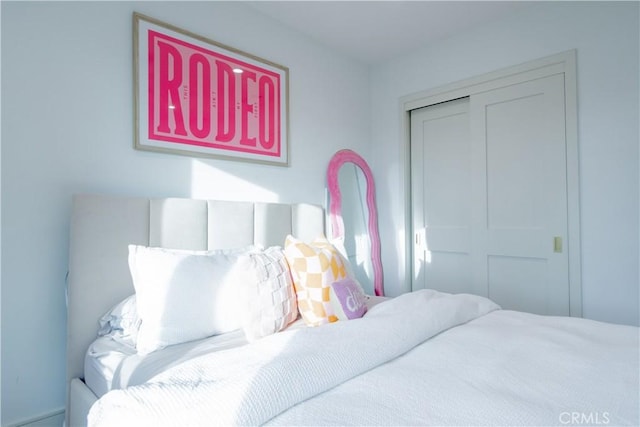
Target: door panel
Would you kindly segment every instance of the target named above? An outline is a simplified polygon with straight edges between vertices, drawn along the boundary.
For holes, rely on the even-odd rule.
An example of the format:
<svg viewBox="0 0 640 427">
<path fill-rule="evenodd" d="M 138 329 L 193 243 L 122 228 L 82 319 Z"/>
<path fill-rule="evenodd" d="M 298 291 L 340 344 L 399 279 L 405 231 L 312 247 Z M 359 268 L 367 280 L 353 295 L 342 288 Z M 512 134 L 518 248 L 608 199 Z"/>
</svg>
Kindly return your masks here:
<svg viewBox="0 0 640 427">
<path fill-rule="evenodd" d="M 446 292 L 466 292 L 465 284 L 471 280 L 471 260 L 469 255 L 471 246 L 470 228 L 471 214 L 470 198 L 471 194 L 470 144 L 469 129 L 469 99 L 466 98 L 411 112 L 412 140 L 413 182 L 417 183 L 413 188 L 412 198 L 416 209 L 414 219 L 419 255 L 415 262 L 415 279 L 423 284 L 428 283 L 431 288 Z"/>
<path fill-rule="evenodd" d="M 487 257 L 488 263 L 488 293 L 490 297 L 500 304 L 504 308 L 515 310 L 539 313 L 543 313 L 547 311 L 546 295 L 547 291 L 545 284 L 546 259 L 519 256 L 515 257 L 490 255 Z M 529 286 L 513 286 L 518 283 L 527 283 Z"/>
<path fill-rule="evenodd" d="M 536 94 L 529 97 L 498 102 L 480 97 L 473 102 L 479 108 L 484 107 L 486 138 L 487 203 L 489 207 L 487 220 L 489 229 L 540 227 L 545 223 L 538 208 L 544 205 L 544 192 L 538 168 L 522 167 L 527 164 L 544 165 L 546 155 L 539 141 L 545 141 L 544 134 L 546 130 L 539 125 L 545 121 L 539 112 L 545 109 L 545 97 L 541 94 Z M 494 102 L 488 105 L 483 105 L 489 102 Z M 493 99 L 498 95 L 494 94 Z"/>
<path fill-rule="evenodd" d="M 458 252 L 443 250 L 433 250 L 429 252 L 430 258 L 427 264 L 426 273 L 426 282 L 433 284 L 430 288 L 450 293 L 468 293 L 469 291 L 467 284 L 471 281 L 471 259 L 469 253 Z"/>
<path fill-rule="evenodd" d="M 473 275 L 479 279 L 478 288 L 486 287 L 486 295 L 506 308 L 513 308 L 543 314 L 569 315 L 568 260 L 566 252 L 554 253 L 554 236 L 567 240 L 566 157 L 564 114 L 564 80 L 562 75 L 551 76 L 471 96 L 470 108 L 472 143 L 473 181 L 485 183 L 486 197 L 474 207 L 478 235 L 474 254 L 481 258 Z"/>
</svg>

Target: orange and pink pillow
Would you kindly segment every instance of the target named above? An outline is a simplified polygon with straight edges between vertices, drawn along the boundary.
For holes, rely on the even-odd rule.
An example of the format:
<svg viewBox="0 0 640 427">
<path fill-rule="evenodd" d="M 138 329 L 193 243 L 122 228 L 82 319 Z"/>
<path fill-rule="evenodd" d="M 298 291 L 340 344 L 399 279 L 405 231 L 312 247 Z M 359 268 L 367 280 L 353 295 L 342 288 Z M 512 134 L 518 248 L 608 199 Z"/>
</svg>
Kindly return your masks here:
<svg viewBox="0 0 640 427">
<path fill-rule="evenodd" d="M 286 239 L 284 247 L 285 256 L 289 265 L 297 297 L 299 311 L 306 324 L 310 326 L 317 326 L 333 322 L 338 320 L 331 302 L 331 284 L 347 277 L 347 270 L 343 260 L 338 251 L 326 238 L 321 237 L 309 243 L 303 242 L 289 235 Z"/>
</svg>

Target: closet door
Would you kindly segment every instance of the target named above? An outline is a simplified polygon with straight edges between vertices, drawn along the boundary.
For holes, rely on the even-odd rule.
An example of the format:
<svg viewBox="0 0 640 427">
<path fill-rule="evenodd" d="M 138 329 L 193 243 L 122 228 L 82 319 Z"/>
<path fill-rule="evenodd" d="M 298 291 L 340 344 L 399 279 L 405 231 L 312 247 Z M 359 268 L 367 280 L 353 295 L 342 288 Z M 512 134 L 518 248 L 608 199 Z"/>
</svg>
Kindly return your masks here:
<svg viewBox="0 0 640 427">
<path fill-rule="evenodd" d="M 471 174 L 471 148 L 469 106 L 469 97 L 411 111 L 412 198 L 416 248 L 414 262 L 415 280 L 425 287 L 451 293 L 470 292 L 473 281 L 471 251 L 471 215 L 472 211 Z"/>
<path fill-rule="evenodd" d="M 421 110 L 412 115 L 412 157 L 416 157 L 414 168 L 422 170 L 424 193 L 438 184 L 468 198 L 455 203 L 428 195 L 414 201 L 423 206 L 414 210 L 414 217 L 422 215 L 423 220 L 414 221 L 418 242 L 424 233 L 425 238 L 416 253 L 424 253 L 422 262 L 416 262 L 416 267 L 425 272 L 416 276 L 418 286 L 453 291 L 469 292 L 487 296 L 505 308 L 544 314 L 569 315 L 568 259 L 565 244 L 567 237 L 567 202 L 564 82 L 562 75 L 555 75 L 473 95 L 468 100 L 468 142 L 456 144 L 469 150 L 454 159 L 438 158 L 444 139 L 432 138 L 429 132 L 420 134 L 420 128 L 413 120 L 420 121 Z M 439 241 L 439 227 L 451 231 L 462 228 L 465 218 L 442 225 L 438 216 L 455 204 L 460 211 L 465 202 L 468 209 L 467 231 L 451 239 L 468 245 L 463 252 L 463 245 L 444 247 Z M 469 165 L 462 174 L 466 187 L 460 181 L 455 188 L 449 188 L 450 175 L 461 169 L 464 161 Z M 465 259 L 449 266 L 445 258 Z M 416 171 L 412 187 L 421 185 Z M 446 104 L 420 110 L 442 109 Z M 444 283 L 448 280 L 456 280 L 456 286 Z"/>
</svg>

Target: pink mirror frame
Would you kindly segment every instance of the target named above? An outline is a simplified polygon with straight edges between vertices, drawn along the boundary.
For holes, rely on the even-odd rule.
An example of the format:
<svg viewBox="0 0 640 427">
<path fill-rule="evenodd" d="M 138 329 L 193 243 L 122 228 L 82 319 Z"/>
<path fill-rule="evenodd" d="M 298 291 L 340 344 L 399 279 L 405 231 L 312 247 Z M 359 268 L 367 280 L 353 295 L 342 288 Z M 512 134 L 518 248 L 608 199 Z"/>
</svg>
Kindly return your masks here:
<svg viewBox="0 0 640 427">
<path fill-rule="evenodd" d="M 353 163 L 361 169 L 365 177 L 367 186 L 366 197 L 368 209 L 368 231 L 370 240 L 371 252 L 371 256 L 374 278 L 374 291 L 376 296 L 384 296 L 383 277 L 381 258 L 381 248 L 378 228 L 377 211 L 375 199 L 375 187 L 372 173 L 366 161 L 359 155 L 353 151 L 348 149 L 343 149 L 334 154 L 329 163 L 327 174 L 327 179 L 329 194 L 329 212 L 332 230 L 332 237 L 337 238 L 344 237 L 345 233 L 341 210 L 342 204 L 342 200 L 338 180 L 338 172 L 342 165 L 346 163 Z"/>
</svg>

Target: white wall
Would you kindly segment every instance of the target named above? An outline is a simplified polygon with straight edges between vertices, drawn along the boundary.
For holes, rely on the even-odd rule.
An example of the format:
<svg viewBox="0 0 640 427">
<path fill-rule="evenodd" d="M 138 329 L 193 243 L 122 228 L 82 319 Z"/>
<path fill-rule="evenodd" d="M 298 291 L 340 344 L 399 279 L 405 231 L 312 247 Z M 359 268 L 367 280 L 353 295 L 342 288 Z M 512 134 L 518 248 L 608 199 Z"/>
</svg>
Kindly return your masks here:
<svg viewBox="0 0 640 427">
<path fill-rule="evenodd" d="M 0 226 L 0 320 L 2 317 L 2 300 L 1 296 L 2 282 L 2 235 L 1 231 L 2 227 Z M 2 125 L 0 119 L 0 193 L 1 195 L 2 183 L 2 173 L 1 171 L 2 159 L 1 155 L 2 151 L 2 135 L 1 129 Z M 0 367 L 2 364 L 2 332 L 0 327 Z M 2 389 L 0 386 L 0 424 L 2 419 L 2 407 L 1 403 L 2 395 Z M 0 195 L 0 225 L 2 224 L 2 199 Z M 2 78 L 2 61 L 0 56 L 0 82 Z M 0 23 L 2 18 L 2 9 L 0 6 Z M 0 101 L 2 98 L 2 89 L 0 84 Z M 0 385 L 2 378 L 2 371 L 0 368 Z M 1 41 L 2 39 L 1 30 L 0 32 L 0 46 L 2 45 Z M 1 102 L 0 103 L 0 118 L 2 113 Z"/>
<path fill-rule="evenodd" d="M 579 147 L 581 214 L 583 313 L 587 318 L 638 325 L 639 307 L 638 243 L 639 229 L 638 203 L 639 189 L 639 4 L 635 2 L 541 2 L 506 19 L 476 28 L 434 44 L 420 51 L 373 68 L 371 76 L 373 147 L 372 168 L 377 180 L 386 289 L 393 295 L 409 290 L 405 277 L 404 239 L 400 237 L 406 226 L 403 209 L 405 205 L 404 142 L 400 140 L 400 97 L 571 49 L 577 48 Z"/>
<path fill-rule="evenodd" d="M 241 4 L 230 2 L 136 2 L 2 2 L 2 300 L 2 426 L 63 408 L 65 397 L 65 281 L 71 194 L 78 192 L 106 192 L 119 194 L 324 203 L 325 169 L 332 154 L 340 148 L 352 148 L 368 158 L 370 133 L 368 68 L 319 46 Z M 132 147 L 132 14 L 134 10 L 290 67 L 290 126 L 291 164 L 289 168 L 136 151 Z"/>
</svg>

